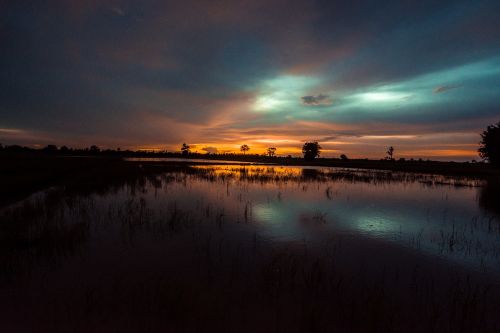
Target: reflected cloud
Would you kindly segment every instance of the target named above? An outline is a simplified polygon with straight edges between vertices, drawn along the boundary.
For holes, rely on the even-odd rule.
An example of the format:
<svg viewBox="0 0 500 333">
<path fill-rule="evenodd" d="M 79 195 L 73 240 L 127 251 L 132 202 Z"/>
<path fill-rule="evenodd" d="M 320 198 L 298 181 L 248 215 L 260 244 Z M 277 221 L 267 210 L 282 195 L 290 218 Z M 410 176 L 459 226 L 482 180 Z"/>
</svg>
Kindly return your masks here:
<svg viewBox="0 0 500 333">
<path fill-rule="evenodd" d="M 401 229 L 401 223 L 388 218 L 383 216 L 362 216 L 357 219 L 355 223 L 356 227 L 360 232 L 365 233 L 371 236 L 377 237 L 382 236 L 390 236 L 397 232 Z"/>
</svg>

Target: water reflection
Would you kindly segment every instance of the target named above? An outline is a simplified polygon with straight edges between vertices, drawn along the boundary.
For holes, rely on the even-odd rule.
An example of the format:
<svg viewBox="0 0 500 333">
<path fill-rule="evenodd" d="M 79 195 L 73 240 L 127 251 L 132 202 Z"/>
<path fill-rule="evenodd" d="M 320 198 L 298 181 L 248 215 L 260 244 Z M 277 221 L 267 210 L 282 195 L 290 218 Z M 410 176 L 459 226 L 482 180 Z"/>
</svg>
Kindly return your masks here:
<svg viewBox="0 0 500 333">
<path fill-rule="evenodd" d="M 323 168 L 225 165 L 200 165 L 157 176 L 151 175 L 127 180 L 122 183 L 101 184 L 94 189 L 83 186 L 50 190 L 22 203 L 2 210 L 3 228 L 15 228 L 16 233 L 9 229 L 2 232 L 4 243 L 39 248 L 36 253 L 53 252 L 52 245 L 64 251 L 61 247 L 68 239 L 71 247 L 87 238 L 89 224 L 118 211 L 121 219 L 140 219 L 148 206 L 148 219 L 163 219 L 165 212 L 158 208 L 162 203 L 175 208 L 174 219 L 181 210 L 188 212 L 193 219 L 205 219 L 211 214 L 218 215 L 219 220 L 254 222 L 263 238 L 271 242 L 282 240 L 290 241 L 307 240 L 314 242 L 326 233 L 347 233 L 359 237 L 369 237 L 411 248 L 416 251 L 439 256 L 467 265 L 497 270 L 500 266 L 498 259 L 498 225 L 492 226 L 491 214 L 500 215 L 497 205 L 500 182 L 492 180 L 485 182 L 473 179 L 373 171 Z M 479 252 L 477 245 L 472 250 L 472 244 L 481 244 Z M 140 197 L 140 203 L 135 202 L 135 197 Z"/>
<path fill-rule="evenodd" d="M 304 180 L 317 179 L 320 173 L 320 172 L 318 169 L 304 168 L 301 171 L 302 177 Z"/>
<path fill-rule="evenodd" d="M 491 213 L 497 216 L 500 216 L 500 179 L 489 179 L 481 188 L 479 195 L 479 203 L 482 208 Z"/>
<path fill-rule="evenodd" d="M 75 280 L 86 288 L 76 288 L 76 300 L 84 300 L 101 311 L 121 308 L 116 304 L 131 303 L 119 313 L 108 313 L 111 318 L 137 317 L 135 303 L 161 311 L 169 309 L 168 319 L 175 321 L 187 314 L 207 312 L 216 323 L 235 303 L 253 310 L 234 312 L 236 329 L 242 313 L 267 323 L 281 323 L 292 330 L 306 324 L 289 319 L 283 324 L 283 308 L 289 313 L 307 312 L 293 317 L 316 322 L 318 314 L 324 314 L 324 325 L 335 319 L 335 325 L 352 325 L 356 322 L 402 327 L 451 328 L 454 310 L 469 311 L 468 324 L 488 326 L 491 322 L 479 320 L 466 297 L 476 297 L 477 302 L 487 302 L 477 295 L 488 285 L 482 279 L 498 284 L 500 273 L 500 230 L 498 204 L 499 183 L 464 178 L 343 169 L 236 165 L 182 167 L 159 175 L 138 176 L 119 183 L 101 184 L 95 189 L 84 187 L 61 187 L 39 193 L 20 203 L 0 210 L 0 240 L 2 254 L 0 283 L 5 286 L 18 283 L 29 294 L 51 295 L 57 290 L 75 290 Z M 431 299 L 443 309 L 454 309 L 432 324 L 418 320 L 430 317 L 427 300 Z M 100 316 L 77 309 L 71 313 L 87 324 Z M 29 310 L 46 317 L 43 298 Z M 332 315 L 350 306 L 354 317 L 338 318 Z M 402 314 L 398 320 L 386 323 L 383 313 Z M 393 294 L 380 296 L 390 284 Z M 51 311 L 66 311 L 58 302 Z M 364 308 L 369 299 L 375 305 L 369 310 Z M 450 305 L 448 291 L 457 298 Z M 59 296 L 61 304 L 69 302 L 66 296 Z M 331 304 L 331 299 L 339 300 L 338 308 Z M 498 307 L 480 303 L 492 311 Z M 6 302 L 0 302 L 0 310 L 8 307 Z M 268 319 L 264 311 L 271 311 L 273 315 Z M 18 297 L 19 305 L 28 298 Z M 368 312 L 372 322 L 362 316 Z M 301 311 L 292 304 L 302 304 Z M 464 287 L 462 278 L 471 284 Z M 39 287 L 36 280 L 47 284 Z M 450 283 L 450 276 L 459 282 Z"/>
</svg>

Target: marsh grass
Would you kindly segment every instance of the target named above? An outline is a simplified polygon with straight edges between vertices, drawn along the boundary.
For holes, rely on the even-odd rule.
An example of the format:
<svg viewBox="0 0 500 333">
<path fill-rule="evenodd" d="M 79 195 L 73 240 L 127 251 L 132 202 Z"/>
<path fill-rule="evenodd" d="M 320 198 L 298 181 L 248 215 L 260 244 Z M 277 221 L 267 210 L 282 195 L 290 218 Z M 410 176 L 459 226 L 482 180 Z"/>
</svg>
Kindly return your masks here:
<svg viewBox="0 0 500 333">
<path fill-rule="evenodd" d="M 0 211 L 1 283 L 4 297 L 0 299 L 0 311 L 4 327 L 17 332 L 110 332 L 207 331 L 348 332 L 497 332 L 500 324 L 497 315 L 500 311 L 498 280 L 451 264 L 439 257 L 429 261 L 410 249 L 419 249 L 427 243 L 434 244 L 440 253 L 457 253 L 480 260 L 499 256 L 498 243 L 483 244 L 475 237 L 479 232 L 500 236 L 499 224 L 495 217 L 473 217 L 468 224 L 454 224 L 443 215 L 443 227 L 438 234 L 428 234 L 423 228 L 409 236 L 405 250 L 394 244 L 381 245 L 378 241 L 342 233 L 332 233 L 320 241 L 271 241 L 261 230 L 253 201 L 247 196 L 251 188 L 266 189 L 271 185 L 278 190 L 269 202 L 286 202 L 289 188 L 300 189 L 299 193 L 320 192 L 330 203 L 339 196 L 337 183 L 350 184 L 359 182 L 384 186 L 395 182 L 416 183 L 427 188 L 443 186 L 481 186 L 477 181 L 390 173 L 319 170 L 310 171 L 257 167 L 183 167 L 158 173 L 139 173 L 92 191 L 91 186 L 70 185 L 53 188 Z M 331 216 L 323 210 L 311 210 L 310 220 L 320 227 L 334 223 Z M 77 268 L 65 269 L 73 262 L 77 262 Z M 216 188 L 210 197 L 206 191 Z"/>
</svg>

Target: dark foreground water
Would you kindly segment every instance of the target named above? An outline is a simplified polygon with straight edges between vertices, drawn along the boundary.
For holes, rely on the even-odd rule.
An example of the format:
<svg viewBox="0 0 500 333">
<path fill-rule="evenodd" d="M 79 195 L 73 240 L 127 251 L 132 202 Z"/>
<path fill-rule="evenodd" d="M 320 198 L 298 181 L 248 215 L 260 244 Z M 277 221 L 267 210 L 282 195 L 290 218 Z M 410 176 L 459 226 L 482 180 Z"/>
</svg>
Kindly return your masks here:
<svg viewBox="0 0 500 333">
<path fill-rule="evenodd" d="M 382 172 L 298 167 L 218 165 L 190 167 L 158 175 L 132 179 L 95 188 L 67 186 L 41 192 L 24 201 L 0 210 L 0 331 L 5 332 L 207 332 L 499 332 L 500 325 L 500 187 L 496 181 Z"/>
</svg>

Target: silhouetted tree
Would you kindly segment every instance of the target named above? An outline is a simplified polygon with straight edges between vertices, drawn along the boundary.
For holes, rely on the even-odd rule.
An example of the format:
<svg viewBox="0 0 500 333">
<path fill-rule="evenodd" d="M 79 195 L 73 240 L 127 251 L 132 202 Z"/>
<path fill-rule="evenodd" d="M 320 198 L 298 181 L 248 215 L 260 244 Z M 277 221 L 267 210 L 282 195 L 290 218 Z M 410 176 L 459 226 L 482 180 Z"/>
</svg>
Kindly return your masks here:
<svg viewBox="0 0 500 333">
<path fill-rule="evenodd" d="M 240 147 L 240 151 L 242 151 L 245 155 L 247 151 L 251 149 L 250 148 L 248 145 L 244 144 Z"/>
<path fill-rule="evenodd" d="M 94 154 L 96 154 L 100 152 L 100 150 L 98 146 L 94 145 L 93 144 L 90 148 L 90 152 Z"/>
<path fill-rule="evenodd" d="M 22 147 L 18 145 L 9 145 L 11 146 L 7 146 L 4 148 L 6 152 L 15 152 L 13 153 L 21 152 L 25 151 L 27 149 L 26 147 Z"/>
<path fill-rule="evenodd" d="M 306 142 L 303 146 L 302 151 L 305 160 L 314 160 L 315 158 L 320 156 L 320 151 L 322 148 L 319 144 L 318 142 Z"/>
<path fill-rule="evenodd" d="M 392 161 L 393 160 L 394 160 L 393 156 L 394 152 L 394 148 L 391 146 L 390 146 L 387 151 L 387 159 Z"/>
<path fill-rule="evenodd" d="M 348 160 L 348 158 L 345 154 L 341 154 L 340 157 L 341 160 Z"/>
<path fill-rule="evenodd" d="M 277 149 L 276 147 L 270 147 L 268 148 L 267 149 L 267 155 L 270 157 L 274 157 Z"/>
<path fill-rule="evenodd" d="M 189 155 L 190 151 L 190 146 L 185 143 L 183 143 L 181 147 L 181 153 L 184 157 L 185 156 Z"/>
<path fill-rule="evenodd" d="M 53 145 L 47 145 L 43 150 L 48 153 L 54 153 L 58 151 L 57 146 Z"/>
<path fill-rule="evenodd" d="M 492 164 L 496 166 L 500 166 L 500 122 L 496 123 L 498 124 L 488 126 L 486 130 L 481 134 L 482 139 L 480 143 L 480 148 L 478 149 L 479 155 L 483 159 L 488 161 Z"/>
</svg>

